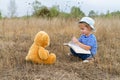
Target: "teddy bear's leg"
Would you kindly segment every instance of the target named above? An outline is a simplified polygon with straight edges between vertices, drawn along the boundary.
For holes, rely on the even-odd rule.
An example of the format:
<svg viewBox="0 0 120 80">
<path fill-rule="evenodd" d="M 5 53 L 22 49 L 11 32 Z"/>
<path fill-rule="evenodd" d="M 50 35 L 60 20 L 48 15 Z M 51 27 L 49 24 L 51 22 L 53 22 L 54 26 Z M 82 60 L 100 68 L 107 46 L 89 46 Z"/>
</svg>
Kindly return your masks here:
<svg viewBox="0 0 120 80">
<path fill-rule="evenodd" d="M 44 61 L 44 64 L 51 64 L 55 63 L 56 59 L 56 55 L 52 53 L 50 55 L 49 53 L 48 59 Z"/>
<path fill-rule="evenodd" d="M 34 63 L 43 63 L 43 61 L 39 58 L 38 51 L 39 47 L 35 44 L 33 43 L 30 49 L 29 50 L 28 54 L 25 59 L 27 60 L 25 61 L 30 61 Z"/>
</svg>

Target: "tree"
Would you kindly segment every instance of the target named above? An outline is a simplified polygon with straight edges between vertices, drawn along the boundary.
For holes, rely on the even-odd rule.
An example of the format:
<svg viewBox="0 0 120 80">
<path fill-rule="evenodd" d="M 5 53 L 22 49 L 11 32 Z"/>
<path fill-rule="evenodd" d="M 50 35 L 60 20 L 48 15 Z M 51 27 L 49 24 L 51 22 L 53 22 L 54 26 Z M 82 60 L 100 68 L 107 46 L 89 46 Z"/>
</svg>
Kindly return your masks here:
<svg viewBox="0 0 120 80">
<path fill-rule="evenodd" d="M 71 13 L 61 12 L 59 13 L 59 17 L 64 18 L 70 18 L 71 15 L 69 14 Z"/>
<path fill-rule="evenodd" d="M 0 20 L 2 17 L 2 13 L 0 11 Z"/>
<path fill-rule="evenodd" d="M 32 3 L 33 11 L 34 9 L 33 16 L 40 17 L 48 17 L 50 13 L 49 9 L 45 6 L 42 6 L 40 2 L 37 0 L 36 0 Z"/>
<path fill-rule="evenodd" d="M 73 6 L 71 9 L 71 15 L 76 18 L 77 17 L 81 17 L 86 15 L 81 11 L 79 7 L 77 7 Z"/>
<path fill-rule="evenodd" d="M 57 17 L 59 14 L 59 6 L 54 6 L 50 8 L 50 17 Z"/>
<path fill-rule="evenodd" d="M 96 14 L 93 10 L 91 10 L 88 15 L 88 16 L 93 17 L 97 16 L 97 12 Z"/>
<path fill-rule="evenodd" d="M 59 14 L 59 6 L 54 6 L 49 9 L 45 6 L 42 6 L 40 2 L 37 0 L 35 0 L 32 4 L 33 10 L 34 8 L 33 16 L 40 17 L 57 17 Z"/>
<path fill-rule="evenodd" d="M 45 6 L 41 6 L 39 10 L 37 10 L 34 14 L 33 12 L 33 16 L 40 17 L 49 17 L 50 16 L 50 12 L 48 8 Z"/>
<path fill-rule="evenodd" d="M 15 17 L 16 16 L 16 12 L 17 8 L 15 0 L 10 0 L 8 7 L 8 11 L 10 11 L 8 13 L 10 17 Z"/>
<path fill-rule="evenodd" d="M 35 0 L 32 4 L 32 5 L 34 12 L 33 14 L 36 14 L 40 8 L 41 7 L 41 3 L 37 0 Z"/>
</svg>

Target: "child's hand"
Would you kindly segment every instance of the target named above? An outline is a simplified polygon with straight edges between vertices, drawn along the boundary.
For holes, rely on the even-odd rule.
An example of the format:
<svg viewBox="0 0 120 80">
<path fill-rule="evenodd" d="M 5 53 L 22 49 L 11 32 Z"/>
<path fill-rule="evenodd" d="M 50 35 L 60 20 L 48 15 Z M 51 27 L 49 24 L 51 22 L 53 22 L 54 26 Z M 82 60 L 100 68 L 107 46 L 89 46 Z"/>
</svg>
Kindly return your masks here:
<svg viewBox="0 0 120 80">
<path fill-rule="evenodd" d="M 77 38 L 75 37 L 73 37 L 72 39 L 72 43 L 73 42 L 77 44 L 79 42 Z"/>
</svg>

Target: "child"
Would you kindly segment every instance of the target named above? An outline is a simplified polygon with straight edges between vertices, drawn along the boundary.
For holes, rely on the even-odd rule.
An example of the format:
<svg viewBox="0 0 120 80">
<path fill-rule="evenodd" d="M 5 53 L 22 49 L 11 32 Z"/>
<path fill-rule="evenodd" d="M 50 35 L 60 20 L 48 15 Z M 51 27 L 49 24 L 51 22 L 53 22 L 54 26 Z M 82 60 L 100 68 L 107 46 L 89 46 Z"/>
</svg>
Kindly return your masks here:
<svg viewBox="0 0 120 80">
<path fill-rule="evenodd" d="M 94 22 L 95 23 L 93 19 L 89 17 L 83 17 L 79 22 L 79 27 L 81 31 L 81 35 L 80 38 L 76 39 L 78 38 L 74 37 L 72 38 L 72 42 L 73 42 L 78 45 L 82 48 L 86 50 L 90 50 L 91 54 L 87 54 L 77 53 L 71 48 L 70 47 L 71 54 L 80 58 L 84 61 L 82 62 L 89 62 L 91 59 L 92 61 L 97 51 L 97 43 L 95 35 L 91 33 L 95 30 L 94 26 Z"/>
</svg>

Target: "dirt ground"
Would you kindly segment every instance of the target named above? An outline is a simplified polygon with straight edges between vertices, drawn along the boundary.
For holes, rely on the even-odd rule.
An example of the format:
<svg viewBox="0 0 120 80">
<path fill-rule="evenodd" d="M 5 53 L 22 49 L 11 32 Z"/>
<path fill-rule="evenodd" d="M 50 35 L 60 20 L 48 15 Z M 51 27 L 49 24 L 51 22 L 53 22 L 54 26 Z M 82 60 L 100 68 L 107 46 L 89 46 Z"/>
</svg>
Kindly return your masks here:
<svg viewBox="0 0 120 80">
<path fill-rule="evenodd" d="M 11 43 L 11 45 L 10 46 L 7 42 L 5 47 L 3 48 L 6 48 L 0 51 L 6 52 L 5 51 L 5 49 L 7 49 L 8 49 L 10 53 L 9 53 L 7 51 L 8 56 L 5 56 L 1 55 L 1 64 L 0 76 L 0 80 L 119 80 L 119 76 L 108 73 L 108 70 L 104 71 L 99 67 L 99 63 L 98 62 L 90 63 L 82 63 L 82 62 L 79 58 L 73 57 L 69 57 L 66 53 L 68 48 L 63 46 L 61 47 L 64 47 L 60 49 L 63 49 L 63 53 L 57 53 L 58 50 L 56 50 L 57 60 L 55 64 L 51 65 L 35 64 L 34 64 L 30 62 L 26 62 L 25 59 L 24 59 L 27 54 L 28 47 L 23 46 L 22 43 L 19 43 L 19 45 L 17 48 L 15 43 Z M 60 47 L 60 46 L 53 48 L 54 52 L 56 48 L 57 49 Z M 15 51 L 14 52 L 14 47 L 17 50 Z M 11 54 L 12 51 L 14 53 L 12 54 Z M 1 47 L 3 47 L 3 46 L 1 44 Z M 10 54 L 12 55 L 8 55 Z M 13 45 L 15 46 L 12 46 Z"/>
</svg>

